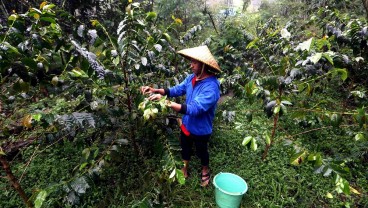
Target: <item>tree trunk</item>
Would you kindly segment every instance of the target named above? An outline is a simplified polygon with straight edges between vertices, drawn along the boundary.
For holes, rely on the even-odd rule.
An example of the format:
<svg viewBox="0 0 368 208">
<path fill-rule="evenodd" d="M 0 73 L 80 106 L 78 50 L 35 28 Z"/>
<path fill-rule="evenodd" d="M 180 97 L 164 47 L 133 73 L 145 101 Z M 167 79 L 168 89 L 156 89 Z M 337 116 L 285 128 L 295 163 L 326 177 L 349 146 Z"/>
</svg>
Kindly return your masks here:
<svg viewBox="0 0 368 208">
<path fill-rule="evenodd" d="M 217 29 L 216 26 L 216 25 L 212 16 L 211 12 L 207 9 L 207 5 L 205 4 L 204 12 L 206 15 L 207 13 L 215 30 L 217 34 L 219 34 Z"/>
<path fill-rule="evenodd" d="M 32 205 L 28 199 L 27 195 L 26 194 L 22 188 L 20 184 L 16 178 L 13 174 L 10 168 L 10 166 L 6 158 L 5 157 L 0 155 L 0 161 L 4 170 L 9 181 L 13 187 L 18 193 L 27 207 L 32 207 Z"/>
<path fill-rule="evenodd" d="M 250 1 L 251 0 L 243 0 L 243 5 L 242 10 L 244 13 L 247 9 L 249 5 Z"/>
<path fill-rule="evenodd" d="M 362 2 L 366 12 L 366 19 L 368 19 L 368 0 L 362 0 Z"/>
<path fill-rule="evenodd" d="M 213 18 L 211 13 L 208 11 L 207 10 L 207 14 L 208 14 L 212 24 L 217 34 L 219 34 L 218 29 L 217 31 L 216 25 Z"/>
</svg>

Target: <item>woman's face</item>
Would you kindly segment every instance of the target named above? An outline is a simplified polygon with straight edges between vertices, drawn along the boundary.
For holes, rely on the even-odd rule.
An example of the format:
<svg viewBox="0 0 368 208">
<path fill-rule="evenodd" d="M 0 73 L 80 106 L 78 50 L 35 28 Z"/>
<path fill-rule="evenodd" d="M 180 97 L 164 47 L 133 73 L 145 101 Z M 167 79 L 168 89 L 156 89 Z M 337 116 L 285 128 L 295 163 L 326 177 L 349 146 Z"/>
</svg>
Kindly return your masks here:
<svg viewBox="0 0 368 208">
<path fill-rule="evenodd" d="M 202 62 L 192 59 L 191 60 L 191 68 L 194 74 L 198 76 L 199 75 L 200 75 L 202 68 L 202 64 L 203 66 Z"/>
</svg>

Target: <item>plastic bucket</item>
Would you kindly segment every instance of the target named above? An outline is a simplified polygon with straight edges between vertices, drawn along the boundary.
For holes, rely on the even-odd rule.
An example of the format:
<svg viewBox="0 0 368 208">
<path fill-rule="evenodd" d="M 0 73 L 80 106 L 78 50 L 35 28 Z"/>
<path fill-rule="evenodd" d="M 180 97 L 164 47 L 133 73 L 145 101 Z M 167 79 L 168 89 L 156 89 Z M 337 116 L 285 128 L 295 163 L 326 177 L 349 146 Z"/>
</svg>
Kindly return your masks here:
<svg viewBox="0 0 368 208">
<path fill-rule="evenodd" d="M 217 206 L 221 208 L 238 208 L 240 205 L 243 195 L 247 192 L 248 188 L 247 184 L 244 179 L 243 180 L 240 176 L 230 173 L 223 173 L 221 172 L 216 175 L 213 180 L 213 183 L 215 187 L 215 198 Z"/>
</svg>

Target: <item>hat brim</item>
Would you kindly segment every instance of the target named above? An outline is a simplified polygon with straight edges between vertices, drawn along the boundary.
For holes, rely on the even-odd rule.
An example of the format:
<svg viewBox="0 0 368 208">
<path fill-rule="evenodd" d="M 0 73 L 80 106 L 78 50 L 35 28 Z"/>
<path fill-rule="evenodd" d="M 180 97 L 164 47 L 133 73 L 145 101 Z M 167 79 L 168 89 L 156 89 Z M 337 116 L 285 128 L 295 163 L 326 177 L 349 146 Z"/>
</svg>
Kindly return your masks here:
<svg viewBox="0 0 368 208">
<path fill-rule="evenodd" d="M 212 68 L 215 72 L 221 72 L 221 70 L 216 60 L 209 50 L 207 46 L 199 46 L 199 47 L 184 49 L 177 52 L 177 53 L 190 60 L 193 59 L 201 62 L 207 65 Z"/>
</svg>

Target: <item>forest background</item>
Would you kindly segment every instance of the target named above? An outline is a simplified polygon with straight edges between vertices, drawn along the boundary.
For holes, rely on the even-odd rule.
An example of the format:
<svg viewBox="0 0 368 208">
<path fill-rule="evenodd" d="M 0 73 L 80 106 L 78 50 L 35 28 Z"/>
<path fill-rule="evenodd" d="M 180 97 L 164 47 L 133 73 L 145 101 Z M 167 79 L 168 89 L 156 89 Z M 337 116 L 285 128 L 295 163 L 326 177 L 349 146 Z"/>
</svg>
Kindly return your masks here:
<svg viewBox="0 0 368 208">
<path fill-rule="evenodd" d="M 166 108 L 163 100 L 152 102 L 139 93 L 139 86 L 170 87 L 182 81 L 190 71 L 188 62 L 176 54 L 178 50 L 205 44 L 211 49 L 223 71 L 219 76 L 222 97 L 219 103 L 210 144 L 211 168 L 213 176 L 220 172 L 231 172 L 239 175 L 247 181 L 250 190 L 243 196 L 242 207 L 368 207 L 368 167 L 367 96 L 368 18 L 368 0 L 292 0 L 262 1 L 257 10 L 249 10 L 250 0 L 244 0 L 242 6 L 236 8 L 233 1 L 222 1 L 160 0 L 137 1 L 131 0 L 106 0 L 1 1 L 0 8 L 0 163 L 0 207 L 215 207 L 214 187 L 200 188 L 196 170 L 200 162 L 194 158 L 191 177 L 184 179 L 182 172 L 176 119 L 181 116 Z"/>
</svg>

